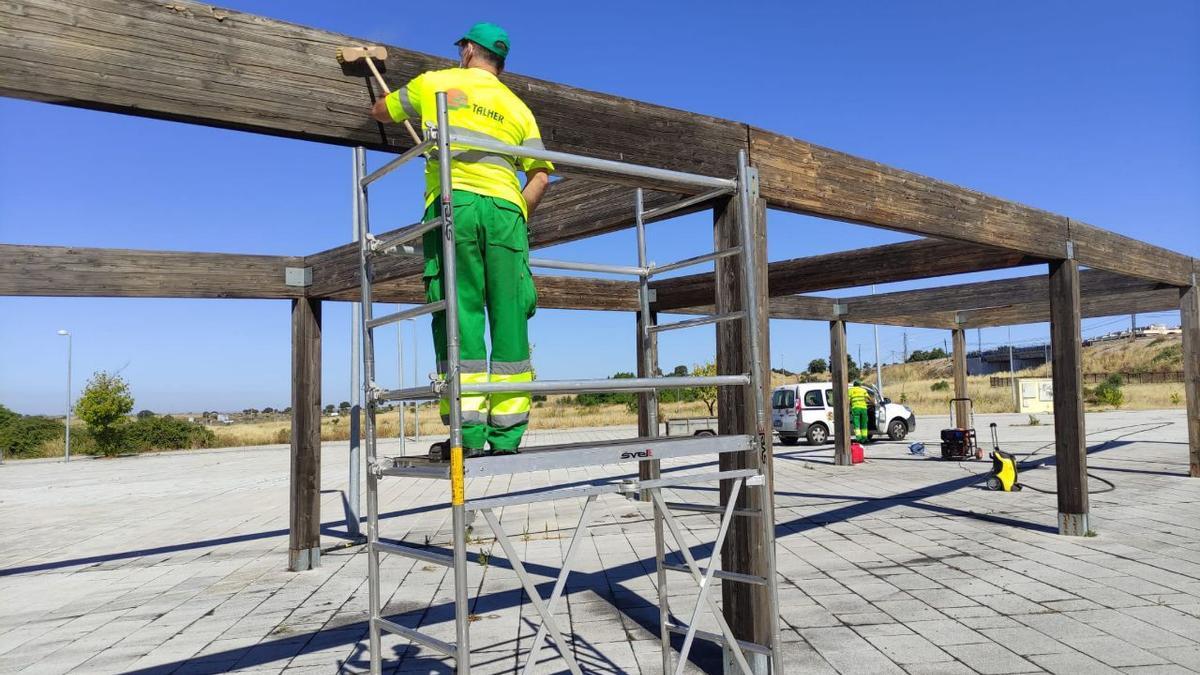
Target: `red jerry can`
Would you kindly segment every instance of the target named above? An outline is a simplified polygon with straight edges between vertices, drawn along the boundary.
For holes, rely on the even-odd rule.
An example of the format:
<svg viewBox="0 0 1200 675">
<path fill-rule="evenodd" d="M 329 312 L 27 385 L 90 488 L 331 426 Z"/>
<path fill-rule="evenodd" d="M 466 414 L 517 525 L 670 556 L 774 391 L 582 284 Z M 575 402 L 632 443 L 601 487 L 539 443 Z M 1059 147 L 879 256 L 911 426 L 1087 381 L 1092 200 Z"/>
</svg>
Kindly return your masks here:
<svg viewBox="0 0 1200 675">
<path fill-rule="evenodd" d="M 852 464 L 856 464 L 863 463 L 865 454 L 864 448 L 859 442 L 852 442 L 850 448 Z"/>
</svg>

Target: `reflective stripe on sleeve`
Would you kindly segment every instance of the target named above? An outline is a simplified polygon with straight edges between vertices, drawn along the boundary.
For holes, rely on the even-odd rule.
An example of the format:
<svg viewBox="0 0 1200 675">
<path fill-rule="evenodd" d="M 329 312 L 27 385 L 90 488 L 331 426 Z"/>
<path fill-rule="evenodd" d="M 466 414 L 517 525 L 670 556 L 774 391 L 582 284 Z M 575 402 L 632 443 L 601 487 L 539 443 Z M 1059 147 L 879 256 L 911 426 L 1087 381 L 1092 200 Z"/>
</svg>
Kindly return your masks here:
<svg viewBox="0 0 1200 675">
<path fill-rule="evenodd" d="M 406 86 L 397 91 L 397 99 L 404 113 L 411 119 L 417 119 L 421 116 L 419 114 L 411 102 L 408 93 L 408 87 Z"/>
</svg>

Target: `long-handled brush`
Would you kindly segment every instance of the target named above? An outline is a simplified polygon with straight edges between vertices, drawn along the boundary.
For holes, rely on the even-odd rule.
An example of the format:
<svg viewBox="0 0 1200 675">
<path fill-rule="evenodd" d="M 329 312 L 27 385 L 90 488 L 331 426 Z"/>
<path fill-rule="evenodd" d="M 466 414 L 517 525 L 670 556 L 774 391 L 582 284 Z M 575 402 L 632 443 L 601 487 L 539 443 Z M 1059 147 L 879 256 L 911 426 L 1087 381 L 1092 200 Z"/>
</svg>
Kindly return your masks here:
<svg viewBox="0 0 1200 675">
<path fill-rule="evenodd" d="M 385 61 L 387 56 L 386 48 L 379 46 L 366 46 L 364 47 L 338 47 L 336 53 L 336 57 L 339 63 L 344 64 L 353 63 L 364 60 L 371 72 L 383 91 L 385 96 L 392 92 L 382 77 L 374 62 L 376 60 Z M 407 119 L 404 124 L 414 143 L 418 144 L 422 142 L 420 137 Z"/>
</svg>

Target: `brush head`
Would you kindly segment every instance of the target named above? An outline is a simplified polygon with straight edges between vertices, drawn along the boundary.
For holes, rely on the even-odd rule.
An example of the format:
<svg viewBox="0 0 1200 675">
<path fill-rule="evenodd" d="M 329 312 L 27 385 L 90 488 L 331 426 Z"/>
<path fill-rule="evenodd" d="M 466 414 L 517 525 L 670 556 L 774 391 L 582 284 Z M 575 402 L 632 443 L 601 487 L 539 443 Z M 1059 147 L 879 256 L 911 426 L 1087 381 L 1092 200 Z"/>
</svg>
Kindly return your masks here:
<svg viewBox="0 0 1200 675">
<path fill-rule="evenodd" d="M 344 64 L 352 63 L 364 60 L 368 58 L 383 62 L 387 57 L 386 47 L 378 46 L 366 46 L 364 47 L 339 47 L 336 51 L 336 57 L 339 63 Z"/>
</svg>

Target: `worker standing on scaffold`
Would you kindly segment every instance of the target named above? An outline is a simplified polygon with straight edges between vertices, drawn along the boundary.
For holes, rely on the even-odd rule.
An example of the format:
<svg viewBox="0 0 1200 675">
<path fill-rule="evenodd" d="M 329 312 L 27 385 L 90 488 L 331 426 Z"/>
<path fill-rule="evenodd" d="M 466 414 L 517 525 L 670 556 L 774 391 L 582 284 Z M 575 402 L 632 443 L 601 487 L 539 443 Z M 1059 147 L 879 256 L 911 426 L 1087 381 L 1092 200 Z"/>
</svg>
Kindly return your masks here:
<svg viewBox="0 0 1200 675">
<path fill-rule="evenodd" d="M 854 436 L 854 440 L 864 444 L 869 438 L 868 416 L 868 407 L 869 393 L 860 380 L 855 380 L 848 391 L 848 395 Z"/>
<path fill-rule="evenodd" d="M 451 167 L 456 249 L 462 385 L 490 382 L 529 382 L 533 380 L 527 325 L 535 311 L 537 298 L 528 263 L 527 220 L 544 194 L 553 166 L 548 162 L 453 146 Z M 500 26 L 478 22 L 457 42 L 460 67 L 426 72 L 374 104 L 371 116 L 378 121 L 399 123 L 409 119 L 436 122 L 435 93 L 446 92 L 449 123 L 461 138 L 474 134 L 509 145 L 543 149 L 540 132 L 530 109 L 498 79 L 510 49 L 509 36 Z M 529 392 L 517 392 L 462 396 L 464 456 L 482 455 L 487 444 L 492 455 L 516 453 L 527 425 L 532 401 Z M 426 233 L 423 240 L 425 263 L 423 278 L 428 303 L 443 299 L 441 268 L 443 236 L 440 228 Z M 425 222 L 439 216 L 439 170 L 436 160 L 429 160 L 425 172 Z M 444 311 L 433 314 L 432 330 L 440 377 L 447 372 L 446 319 Z M 491 341 L 491 369 L 484 337 L 485 308 Z M 449 404 L 443 398 L 440 409 L 443 421 L 448 424 Z M 523 189 L 515 170 L 523 170 L 527 181 Z"/>
</svg>

